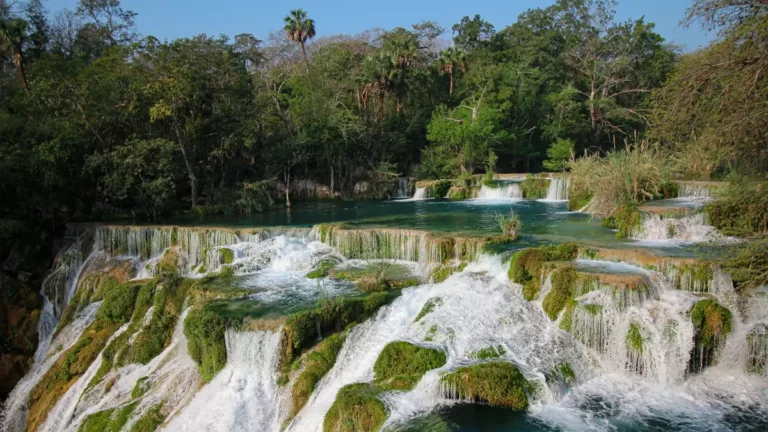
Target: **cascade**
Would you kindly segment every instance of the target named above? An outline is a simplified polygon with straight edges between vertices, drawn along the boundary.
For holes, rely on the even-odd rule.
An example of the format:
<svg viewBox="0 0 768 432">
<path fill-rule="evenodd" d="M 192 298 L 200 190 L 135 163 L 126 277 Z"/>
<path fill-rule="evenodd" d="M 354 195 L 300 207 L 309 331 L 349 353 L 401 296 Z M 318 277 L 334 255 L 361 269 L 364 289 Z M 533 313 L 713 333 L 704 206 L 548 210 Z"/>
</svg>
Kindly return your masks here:
<svg viewBox="0 0 768 432">
<path fill-rule="evenodd" d="M 713 227 L 707 224 L 706 214 L 702 213 L 698 213 L 691 216 L 679 218 L 665 218 L 660 215 L 651 213 L 642 213 L 642 218 L 640 227 L 634 230 L 631 237 L 637 240 L 674 242 L 681 243 L 722 242 L 732 241 L 732 239 L 721 234 Z"/>
<path fill-rule="evenodd" d="M 204 430 L 211 431 L 251 431 L 256 430 L 279 431 L 283 405 L 281 388 L 277 385 L 279 352 L 281 330 L 273 332 L 269 331 L 243 332 L 228 330 L 226 334 L 227 352 L 227 365 L 211 382 L 200 390 L 191 401 L 166 427 L 166 431 Z"/>
<path fill-rule="evenodd" d="M 509 182 L 505 182 L 496 187 L 490 187 L 486 185 L 482 185 L 478 196 L 478 200 L 496 200 L 519 199 L 523 199 L 523 194 L 519 183 Z"/>
<path fill-rule="evenodd" d="M 567 201 L 569 197 L 568 191 L 569 189 L 569 177 L 565 176 L 564 177 L 556 176 L 552 178 L 551 177 L 546 199 L 548 201 Z"/>
<path fill-rule="evenodd" d="M 717 187 L 713 185 L 705 183 L 687 182 L 679 183 L 678 196 L 680 198 L 714 198 L 717 190 Z"/>
<path fill-rule="evenodd" d="M 395 193 L 394 197 L 399 198 L 408 198 L 408 189 L 409 177 L 399 177 L 397 180 Z"/>
<path fill-rule="evenodd" d="M 413 200 L 422 200 L 430 198 L 429 195 L 429 189 L 431 188 L 425 187 L 420 187 L 416 189 L 416 190 L 413 197 Z"/>
</svg>

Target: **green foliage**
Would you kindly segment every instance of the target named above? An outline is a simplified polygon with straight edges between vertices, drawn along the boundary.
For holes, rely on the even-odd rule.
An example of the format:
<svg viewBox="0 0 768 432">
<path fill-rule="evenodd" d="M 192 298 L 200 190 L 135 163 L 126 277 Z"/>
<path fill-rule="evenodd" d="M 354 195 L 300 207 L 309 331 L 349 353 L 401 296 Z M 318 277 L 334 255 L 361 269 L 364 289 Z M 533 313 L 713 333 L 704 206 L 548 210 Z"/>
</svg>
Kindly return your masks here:
<svg viewBox="0 0 768 432">
<path fill-rule="evenodd" d="M 728 235 L 748 236 L 758 234 L 768 234 L 768 181 L 754 182 L 749 179 L 736 176 L 732 176 L 728 184 L 719 195 L 717 199 L 707 204 L 705 210 L 709 218 L 709 222 L 720 231 Z"/>
<path fill-rule="evenodd" d="M 641 354 L 643 350 L 644 339 L 640 331 L 640 325 L 634 322 L 630 324 L 628 332 L 626 336 L 626 346 L 628 350 L 637 354 Z"/>
<path fill-rule="evenodd" d="M 359 323 L 364 321 L 395 296 L 398 292 L 382 292 L 370 294 L 364 297 L 348 298 L 340 298 L 326 301 L 317 309 L 299 312 L 289 316 L 283 328 L 283 336 L 281 340 L 281 365 L 286 366 L 292 363 L 305 350 L 312 347 L 318 342 L 318 338 L 343 330 L 353 323 Z"/>
<path fill-rule="evenodd" d="M 377 432 L 388 416 L 388 411 L 383 402 L 377 399 L 381 391 L 371 384 L 360 383 L 348 385 L 340 389 L 333 404 L 325 416 L 323 427 L 324 432 Z"/>
<path fill-rule="evenodd" d="M 442 283 L 449 277 L 455 273 L 463 271 L 466 267 L 468 263 L 462 263 L 455 267 L 447 265 L 439 265 L 432 269 L 430 273 L 430 278 L 433 283 Z"/>
<path fill-rule="evenodd" d="M 145 394 L 150 390 L 152 386 L 152 382 L 148 380 L 150 378 L 145 376 L 138 379 L 133 389 L 132 390 L 131 395 L 132 399 L 137 399 L 141 397 Z"/>
<path fill-rule="evenodd" d="M 576 376 L 569 363 L 564 362 L 557 364 L 551 373 L 547 378 L 553 380 L 557 382 L 562 382 L 569 385 L 574 385 L 576 382 Z"/>
<path fill-rule="evenodd" d="M 153 312 L 148 324 L 136 337 L 130 348 L 127 358 L 132 363 L 146 364 L 162 352 L 171 341 L 174 328 L 182 311 L 189 285 L 187 281 L 182 282 L 174 278 L 169 278 L 157 286 L 153 298 Z"/>
<path fill-rule="evenodd" d="M 506 353 L 506 351 L 502 345 L 498 345 L 497 347 L 492 346 L 478 350 L 469 354 L 469 358 L 481 360 L 485 360 L 500 357 Z"/>
<path fill-rule="evenodd" d="M 427 371 L 441 367 L 446 363 L 446 354 L 440 350 L 421 347 L 406 342 L 396 341 L 388 344 L 380 354 L 374 366 L 375 382 L 380 388 L 387 390 L 411 390 Z"/>
<path fill-rule="evenodd" d="M 454 186 L 449 190 L 448 194 L 448 198 L 452 200 L 464 200 L 472 198 L 472 192 L 471 188 L 465 187 L 458 187 Z"/>
<path fill-rule="evenodd" d="M 510 209 L 509 216 L 505 216 L 502 214 L 496 212 L 496 218 L 498 222 L 502 232 L 504 236 L 513 239 L 517 237 L 522 225 L 522 223 L 520 219 L 514 211 Z"/>
<path fill-rule="evenodd" d="M 306 277 L 310 279 L 315 279 L 327 277 L 329 271 L 338 264 L 337 260 L 333 259 L 324 259 L 317 264 L 315 269 L 309 272 Z"/>
<path fill-rule="evenodd" d="M 755 289 L 764 285 L 768 285 L 768 237 L 763 237 L 751 241 L 745 242 L 736 246 L 727 253 L 722 263 L 723 269 L 731 274 L 734 284 L 737 289 Z"/>
<path fill-rule="evenodd" d="M 115 322 L 126 322 L 130 319 L 133 312 L 136 299 L 139 287 L 132 285 L 124 285 L 110 291 L 105 294 L 103 302 L 97 313 L 97 318 L 101 320 Z"/>
<path fill-rule="evenodd" d="M 328 371 L 332 368 L 341 349 L 346 339 L 346 332 L 340 332 L 328 337 L 318 344 L 316 348 L 305 355 L 302 359 L 303 368 L 301 373 L 295 383 L 292 392 L 292 412 L 290 417 L 295 416 L 306 403 L 314 390 L 317 384 Z"/>
<path fill-rule="evenodd" d="M 586 190 L 580 190 L 582 191 L 571 192 L 569 196 L 568 206 L 568 210 L 573 211 L 579 211 L 585 207 L 589 204 L 593 197 L 592 193 Z"/>
<path fill-rule="evenodd" d="M 129 419 L 138 402 L 134 402 L 117 409 L 110 409 L 97 412 L 88 416 L 79 427 L 78 432 L 120 432 Z"/>
<path fill-rule="evenodd" d="M 165 420 L 165 414 L 162 413 L 162 404 L 151 407 L 131 428 L 129 432 L 154 432 L 162 425 Z"/>
<path fill-rule="evenodd" d="M 184 333 L 188 341 L 187 347 L 189 355 L 199 365 L 201 374 L 205 380 L 210 381 L 225 366 L 227 358 L 225 334 L 225 324 L 223 319 L 213 312 L 203 309 L 195 309 L 188 314 L 184 322 Z"/>
<path fill-rule="evenodd" d="M 540 177 L 529 176 L 520 184 L 524 198 L 533 199 L 546 199 L 550 183 L 550 180 L 546 178 Z"/>
<path fill-rule="evenodd" d="M 568 161 L 574 157 L 575 145 L 574 141 L 569 139 L 556 139 L 547 150 L 548 159 L 542 162 L 545 169 L 555 172 L 564 171 L 568 166 Z"/>
<path fill-rule="evenodd" d="M 641 214 L 637 208 L 637 204 L 633 202 L 627 202 L 616 209 L 613 216 L 603 219 L 603 225 L 612 228 L 617 229 L 616 238 L 628 238 L 641 226 Z"/>
<path fill-rule="evenodd" d="M 525 411 L 528 407 L 528 400 L 527 393 L 531 390 L 531 386 L 519 370 L 511 363 L 499 361 L 479 364 L 467 367 L 463 367 L 442 377 L 442 382 L 449 388 L 451 393 L 444 396 L 449 397 L 458 397 L 464 400 L 470 400 L 476 402 L 484 402 L 496 406 L 507 408 L 518 411 Z"/>
<path fill-rule="evenodd" d="M 541 279 L 541 274 L 544 264 L 547 260 L 548 255 L 544 250 L 533 248 L 529 248 L 515 253 L 512 257 L 509 268 L 509 277 L 512 281 L 523 285 L 524 297 L 530 301 L 536 298 L 540 289 Z"/>
<path fill-rule="evenodd" d="M 556 320 L 559 314 L 573 296 L 572 289 L 578 279 L 578 273 L 571 267 L 564 266 L 557 269 L 551 274 L 551 290 L 544 299 L 542 305 L 543 309 L 552 320 Z"/>
<path fill-rule="evenodd" d="M 434 311 L 435 308 L 443 304 L 443 299 L 439 297 L 434 297 L 427 300 L 427 301 L 413 322 L 418 322 L 425 316 L 430 313 Z"/>
<path fill-rule="evenodd" d="M 704 347 L 720 346 L 724 344 L 727 336 L 731 331 L 732 327 L 732 315 L 730 311 L 713 299 L 705 299 L 697 302 L 691 311 L 691 318 L 696 334 L 697 341 Z"/>
</svg>

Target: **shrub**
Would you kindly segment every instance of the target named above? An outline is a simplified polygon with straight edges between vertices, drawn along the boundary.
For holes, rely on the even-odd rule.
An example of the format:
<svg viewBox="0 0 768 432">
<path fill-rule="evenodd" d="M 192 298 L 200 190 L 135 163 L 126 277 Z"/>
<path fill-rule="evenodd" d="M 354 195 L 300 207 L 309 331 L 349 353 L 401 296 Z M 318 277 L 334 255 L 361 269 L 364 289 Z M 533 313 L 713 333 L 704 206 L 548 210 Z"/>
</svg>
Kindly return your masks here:
<svg viewBox="0 0 768 432">
<path fill-rule="evenodd" d="M 133 311 L 139 287 L 134 285 L 124 285 L 110 291 L 105 294 L 104 299 L 97 314 L 97 319 L 112 322 L 125 322 L 129 320 Z"/>
<path fill-rule="evenodd" d="M 472 198 L 472 192 L 471 188 L 465 187 L 458 187 L 454 186 L 449 190 L 448 194 L 448 198 L 452 200 L 464 200 Z"/>
<path fill-rule="evenodd" d="M 333 335 L 327 338 L 319 344 L 316 349 L 308 353 L 303 361 L 304 367 L 301 373 L 295 383 L 292 392 L 292 411 L 290 417 L 294 417 L 306 403 L 318 383 L 327 372 L 332 368 L 336 361 L 339 352 L 343 346 L 346 339 L 346 332 L 342 332 Z"/>
<path fill-rule="evenodd" d="M 521 221 L 517 215 L 513 210 L 510 209 L 509 216 L 505 216 L 499 213 L 496 213 L 496 218 L 503 234 L 505 236 L 513 239 L 517 237 L 522 225 Z"/>
<path fill-rule="evenodd" d="M 488 403 L 492 405 L 519 411 L 525 411 L 528 406 L 527 392 L 531 390 L 531 386 L 519 370 L 511 363 L 498 361 L 463 367 L 442 377 L 442 381 L 445 385 L 446 392 L 445 397 L 449 398 Z"/>
<path fill-rule="evenodd" d="M 755 289 L 764 285 L 768 285 L 768 237 L 764 237 L 740 244 L 729 251 L 722 263 L 723 269 L 727 271 L 731 274 L 734 284 L 737 289 Z"/>
<path fill-rule="evenodd" d="M 616 238 L 628 238 L 641 226 L 641 215 L 637 208 L 637 204 L 633 202 L 627 202 L 616 209 L 613 216 L 605 219 L 604 220 L 603 224 L 611 228 L 617 229 Z"/>
<path fill-rule="evenodd" d="M 719 230 L 728 235 L 748 236 L 755 234 L 768 234 L 768 181 L 756 182 L 741 177 L 731 176 L 728 184 L 722 191 L 717 199 L 707 204 L 705 210 L 709 217 L 710 223 Z"/>
<path fill-rule="evenodd" d="M 446 356 L 444 351 L 416 346 L 407 342 L 398 341 L 390 343 L 383 349 L 374 366 L 375 378 L 375 383 L 384 389 L 411 390 L 427 371 L 441 367 L 446 363 Z"/>
<path fill-rule="evenodd" d="M 225 366 L 227 358 L 224 320 L 218 315 L 211 311 L 198 309 L 189 313 L 184 322 L 184 333 L 188 341 L 188 352 L 190 356 L 198 365 L 204 379 L 209 382 Z"/>
<path fill-rule="evenodd" d="M 442 198 L 446 196 L 452 185 L 451 181 L 447 180 L 439 180 L 432 185 L 432 197 L 438 198 Z"/>
<path fill-rule="evenodd" d="M 578 191 L 572 191 L 569 196 L 568 206 L 568 210 L 573 211 L 579 211 L 586 207 L 589 204 L 593 197 L 592 193 L 588 191 L 584 190 Z"/>
<path fill-rule="evenodd" d="M 535 177 L 529 176 L 520 185 L 523 193 L 523 197 L 529 199 L 542 199 L 547 197 L 550 181 L 551 180 L 541 177 Z"/>
<path fill-rule="evenodd" d="M 324 432 L 369 432 L 378 431 L 388 416 L 387 407 L 377 398 L 382 391 L 369 384 L 359 383 L 345 386 L 339 390 L 335 401 L 325 416 L 323 427 Z"/>
</svg>

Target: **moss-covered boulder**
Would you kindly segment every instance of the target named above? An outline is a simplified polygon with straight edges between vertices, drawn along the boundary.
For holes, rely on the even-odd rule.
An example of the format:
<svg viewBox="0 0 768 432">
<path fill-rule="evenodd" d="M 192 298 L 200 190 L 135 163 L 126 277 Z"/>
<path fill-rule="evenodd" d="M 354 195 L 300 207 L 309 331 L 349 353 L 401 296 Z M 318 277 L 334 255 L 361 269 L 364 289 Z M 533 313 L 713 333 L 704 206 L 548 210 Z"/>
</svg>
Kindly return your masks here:
<svg viewBox="0 0 768 432">
<path fill-rule="evenodd" d="M 388 411 L 384 403 L 377 398 L 382 391 L 371 384 L 359 383 L 346 386 L 339 390 L 335 401 L 325 416 L 323 427 L 324 432 L 374 432 L 379 430 L 388 416 Z"/>
<path fill-rule="evenodd" d="M 375 377 L 375 383 L 383 389 L 390 390 L 411 390 L 427 371 L 441 367 L 446 363 L 446 354 L 440 350 L 421 347 L 402 341 L 397 341 L 388 344 L 380 354 L 374 366 Z"/>
<path fill-rule="evenodd" d="M 492 405 L 520 411 L 526 410 L 528 406 L 527 392 L 531 391 L 531 386 L 517 367 L 510 363 L 498 361 L 459 368 L 454 372 L 444 375 L 442 381 L 445 392 L 445 397 L 478 403 L 487 403 Z"/>
<path fill-rule="evenodd" d="M 306 403 L 314 390 L 317 384 L 328 371 L 332 368 L 336 361 L 339 352 L 343 346 L 346 339 L 346 332 L 340 332 L 329 337 L 324 340 L 314 349 L 303 356 L 302 361 L 302 370 L 295 382 L 292 391 L 292 408 L 290 418 L 294 417 Z"/>
<path fill-rule="evenodd" d="M 713 365 L 721 348 L 725 343 L 726 339 L 732 328 L 732 314 L 727 308 L 721 305 L 714 299 L 707 299 L 696 302 L 691 311 L 691 318 L 695 332 L 694 341 L 694 346 L 692 350 L 688 368 L 688 372 L 699 372 L 708 366 Z"/>
<path fill-rule="evenodd" d="M 554 321 L 565 307 L 569 300 L 573 300 L 573 289 L 579 278 L 578 272 L 571 267 L 564 266 L 555 270 L 551 276 L 551 289 L 544 299 L 542 305 L 546 314 Z"/>
<path fill-rule="evenodd" d="M 187 349 L 190 356 L 199 366 L 201 374 L 206 381 L 210 381 L 226 364 L 227 357 L 226 346 L 226 329 L 224 320 L 218 315 L 211 311 L 203 309 L 198 309 L 189 313 L 184 322 L 184 333 L 188 341 Z"/>
<path fill-rule="evenodd" d="M 524 297 L 528 300 L 534 300 L 538 295 L 541 285 L 541 275 L 544 265 L 547 260 L 547 255 L 545 251 L 537 248 L 529 248 L 517 252 L 512 256 L 509 268 L 509 279 L 522 285 Z"/>
</svg>

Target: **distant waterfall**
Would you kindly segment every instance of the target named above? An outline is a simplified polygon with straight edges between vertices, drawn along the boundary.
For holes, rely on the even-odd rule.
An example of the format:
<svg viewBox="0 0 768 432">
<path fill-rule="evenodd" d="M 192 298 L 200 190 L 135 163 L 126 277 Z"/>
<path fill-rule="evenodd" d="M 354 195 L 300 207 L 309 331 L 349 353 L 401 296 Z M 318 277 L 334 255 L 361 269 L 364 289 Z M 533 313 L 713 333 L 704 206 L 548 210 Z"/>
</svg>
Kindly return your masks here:
<svg viewBox="0 0 768 432">
<path fill-rule="evenodd" d="M 429 197 L 428 188 L 426 187 L 419 187 L 421 188 L 417 188 L 413 197 L 414 200 L 421 200 L 428 199 Z"/>
<path fill-rule="evenodd" d="M 397 187 L 395 193 L 395 198 L 408 198 L 408 188 L 409 178 L 405 177 L 400 177 L 397 181 Z"/>
<path fill-rule="evenodd" d="M 569 196 L 568 195 L 569 181 L 569 177 L 564 177 L 554 176 L 550 181 L 549 189 L 548 190 L 546 200 L 551 201 L 561 201 L 568 200 Z"/>
<path fill-rule="evenodd" d="M 711 184 L 703 183 L 690 182 L 679 184 L 678 197 L 681 198 L 714 198 L 717 190 L 717 186 Z"/>
<path fill-rule="evenodd" d="M 503 183 L 498 186 L 500 187 L 492 187 L 485 185 L 482 186 L 479 192 L 478 199 L 483 200 L 496 200 L 519 199 L 523 198 L 522 190 L 519 183 L 513 183 Z"/>
<path fill-rule="evenodd" d="M 679 218 L 665 218 L 660 215 L 654 214 L 643 214 L 640 227 L 633 232 L 631 237 L 637 240 L 658 241 L 663 241 L 683 243 L 724 242 L 732 241 L 732 239 L 723 235 L 712 226 L 708 225 L 705 213 L 693 214 L 695 215 Z"/>
</svg>

